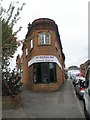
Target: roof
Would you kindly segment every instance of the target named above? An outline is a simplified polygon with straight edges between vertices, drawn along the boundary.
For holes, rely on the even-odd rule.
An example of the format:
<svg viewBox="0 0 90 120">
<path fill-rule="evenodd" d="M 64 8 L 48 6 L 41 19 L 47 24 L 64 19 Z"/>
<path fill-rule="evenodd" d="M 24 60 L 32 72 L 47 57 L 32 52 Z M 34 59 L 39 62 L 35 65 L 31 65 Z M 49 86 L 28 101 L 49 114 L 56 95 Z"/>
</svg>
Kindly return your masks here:
<svg viewBox="0 0 90 120">
<path fill-rule="evenodd" d="M 87 60 L 84 64 L 90 65 L 90 60 Z"/>
<path fill-rule="evenodd" d="M 86 65 L 90 65 L 90 61 L 89 58 L 86 62 L 81 64 L 80 66 L 84 66 L 86 63 Z"/>
</svg>

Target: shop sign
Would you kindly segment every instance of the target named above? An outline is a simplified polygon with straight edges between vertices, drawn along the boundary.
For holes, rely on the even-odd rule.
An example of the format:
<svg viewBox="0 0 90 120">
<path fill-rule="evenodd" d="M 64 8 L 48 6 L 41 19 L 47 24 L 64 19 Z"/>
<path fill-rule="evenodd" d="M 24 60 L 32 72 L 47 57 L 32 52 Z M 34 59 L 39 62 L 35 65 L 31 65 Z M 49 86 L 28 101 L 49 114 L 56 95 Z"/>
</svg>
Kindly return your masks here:
<svg viewBox="0 0 90 120">
<path fill-rule="evenodd" d="M 62 67 L 60 63 L 56 57 L 51 55 L 47 56 L 49 55 L 41 55 L 39 56 L 34 56 L 28 63 L 28 67 L 32 65 L 34 63 L 47 62 L 53 62 L 57 63 L 60 68 L 62 69 Z"/>
</svg>

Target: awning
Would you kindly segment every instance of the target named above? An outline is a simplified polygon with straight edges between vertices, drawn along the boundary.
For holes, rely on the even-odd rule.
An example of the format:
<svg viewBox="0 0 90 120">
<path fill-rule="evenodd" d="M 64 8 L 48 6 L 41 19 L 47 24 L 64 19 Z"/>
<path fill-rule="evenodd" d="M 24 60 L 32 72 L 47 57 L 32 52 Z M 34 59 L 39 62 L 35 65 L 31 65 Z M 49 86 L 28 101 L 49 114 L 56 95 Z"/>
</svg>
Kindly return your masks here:
<svg viewBox="0 0 90 120">
<path fill-rule="evenodd" d="M 42 55 L 38 56 L 34 56 L 29 62 L 28 60 L 28 67 L 35 63 L 48 62 L 52 62 L 57 63 L 57 64 L 60 68 L 61 70 L 62 68 L 62 66 L 59 61 L 56 57 L 57 56 L 49 55 Z"/>
</svg>

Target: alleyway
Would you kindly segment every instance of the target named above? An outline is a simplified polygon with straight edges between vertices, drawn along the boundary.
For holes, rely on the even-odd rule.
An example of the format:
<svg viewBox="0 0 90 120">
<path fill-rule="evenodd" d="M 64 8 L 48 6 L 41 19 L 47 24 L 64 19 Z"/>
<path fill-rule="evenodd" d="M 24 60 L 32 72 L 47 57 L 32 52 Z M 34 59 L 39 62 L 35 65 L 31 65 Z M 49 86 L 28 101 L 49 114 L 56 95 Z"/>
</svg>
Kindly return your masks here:
<svg viewBox="0 0 90 120">
<path fill-rule="evenodd" d="M 24 110 L 27 117 L 28 118 L 84 118 L 84 114 L 80 105 L 76 97 L 75 96 L 74 91 L 72 87 L 71 80 L 70 82 L 69 78 L 59 91 L 55 92 L 47 93 L 35 93 L 24 88 L 23 87 L 23 91 L 21 95 L 22 97 L 22 101 Z"/>
</svg>

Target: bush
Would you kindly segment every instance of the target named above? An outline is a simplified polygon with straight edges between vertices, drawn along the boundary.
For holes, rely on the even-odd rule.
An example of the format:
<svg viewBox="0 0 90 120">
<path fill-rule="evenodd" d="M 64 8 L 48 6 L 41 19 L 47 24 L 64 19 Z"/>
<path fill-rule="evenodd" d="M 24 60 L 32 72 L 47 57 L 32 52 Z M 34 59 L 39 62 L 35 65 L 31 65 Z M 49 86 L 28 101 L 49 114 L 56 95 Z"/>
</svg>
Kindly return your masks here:
<svg viewBox="0 0 90 120">
<path fill-rule="evenodd" d="M 21 82 L 21 78 L 16 75 L 18 74 L 15 74 L 15 71 L 12 71 L 12 73 L 6 72 L 3 74 L 2 85 L 2 95 L 5 96 L 9 95 L 13 97 L 13 95 L 18 95 L 21 91 L 22 83 Z"/>
</svg>

